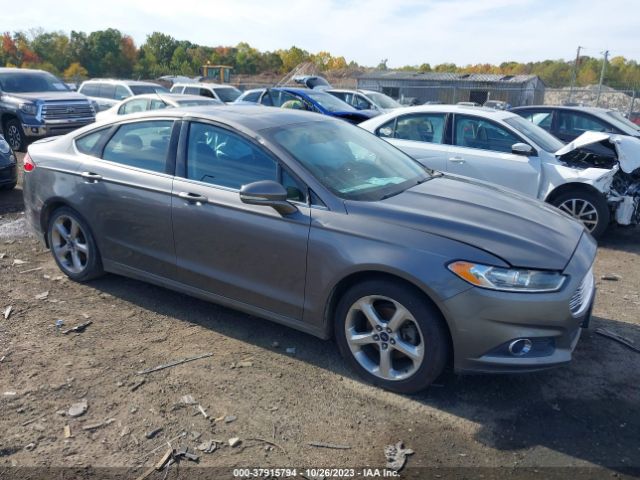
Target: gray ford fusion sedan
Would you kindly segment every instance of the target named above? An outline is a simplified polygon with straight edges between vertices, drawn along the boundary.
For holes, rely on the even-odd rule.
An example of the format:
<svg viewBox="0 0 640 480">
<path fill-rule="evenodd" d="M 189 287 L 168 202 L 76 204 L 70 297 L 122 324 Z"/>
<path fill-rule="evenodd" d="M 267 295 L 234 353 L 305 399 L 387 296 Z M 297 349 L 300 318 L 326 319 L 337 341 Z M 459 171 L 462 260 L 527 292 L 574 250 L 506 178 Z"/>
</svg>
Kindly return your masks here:
<svg viewBox="0 0 640 480">
<path fill-rule="evenodd" d="M 595 292 L 592 268 L 597 246 L 582 225 L 549 205 L 492 186 L 429 171 L 388 143 L 349 123 L 307 112 L 244 106 L 155 111 L 92 125 L 65 136 L 32 143 L 24 160 L 24 193 L 30 224 L 50 249 L 60 269 L 73 280 L 86 281 L 108 272 L 129 276 L 244 311 L 325 338 L 334 337 L 345 360 L 367 380 L 395 392 L 414 392 L 428 386 L 449 363 L 458 371 L 491 372 L 530 371 L 568 363 L 583 327 L 587 327 Z"/>
</svg>

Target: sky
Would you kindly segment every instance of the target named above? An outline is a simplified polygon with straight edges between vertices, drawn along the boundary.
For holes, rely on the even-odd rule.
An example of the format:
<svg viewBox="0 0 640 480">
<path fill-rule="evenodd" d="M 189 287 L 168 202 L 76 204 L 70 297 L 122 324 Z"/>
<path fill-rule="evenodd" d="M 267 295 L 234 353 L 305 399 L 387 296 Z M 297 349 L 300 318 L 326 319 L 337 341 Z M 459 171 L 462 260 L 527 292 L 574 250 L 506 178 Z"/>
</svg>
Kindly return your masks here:
<svg viewBox="0 0 640 480">
<path fill-rule="evenodd" d="M 33 0 L 17 3 L 13 0 L 0 0 L 0 31 L 28 30 L 38 28 L 68 32 L 74 30 L 89 32 L 112 27 L 133 37 L 137 45 L 144 43 L 146 35 L 158 30 L 176 38 L 207 46 L 232 45 L 244 41 L 261 50 L 286 49 L 294 45 L 313 53 L 323 50 L 370 67 L 385 59 L 389 68 L 410 65 L 452 63 L 460 65 L 483 63 L 498 63 L 511 60 L 523 62 L 550 59 L 573 59 L 577 46 L 584 46 L 583 55 L 598 56 L 607 48 L 615 56 L 640 59 L 640 20 L 637 0 L 475 0 L 269 0 L 102 0 Z"/>
</svg>

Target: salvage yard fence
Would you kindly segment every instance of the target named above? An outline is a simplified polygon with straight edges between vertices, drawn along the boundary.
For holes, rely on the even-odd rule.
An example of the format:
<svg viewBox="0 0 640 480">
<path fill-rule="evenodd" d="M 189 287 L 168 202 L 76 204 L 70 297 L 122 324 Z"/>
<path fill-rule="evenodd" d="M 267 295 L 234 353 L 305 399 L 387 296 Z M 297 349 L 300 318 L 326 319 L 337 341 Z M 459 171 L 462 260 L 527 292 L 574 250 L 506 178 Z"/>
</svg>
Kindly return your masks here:
<svg viewBox="0 0 640 480">
<path fill-rule="evenodd" d="M 599 94 L 597 85 L 589 86 L 590 87 L 570 89 L 572 88 L 545 89 L 544 103 L 548 105 L 560 105 L 573 104 L 583 106 L 609 108 L 617 111 L 627 116 L 631 116 L 635 112 L 640 111 L 640 89 L 631 87 L 623 89 L 615 89 L 607 86 L 603 86 Z"/>
</svg>

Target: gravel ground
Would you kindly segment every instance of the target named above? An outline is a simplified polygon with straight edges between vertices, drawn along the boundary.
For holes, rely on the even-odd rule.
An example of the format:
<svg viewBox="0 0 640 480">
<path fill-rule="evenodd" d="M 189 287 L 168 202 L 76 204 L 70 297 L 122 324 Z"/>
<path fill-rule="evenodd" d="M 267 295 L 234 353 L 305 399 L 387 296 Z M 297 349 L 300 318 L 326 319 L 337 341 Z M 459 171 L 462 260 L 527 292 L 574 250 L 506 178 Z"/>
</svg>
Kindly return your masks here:
<svg viewBox="0 0 640 480">
<path fill-rule="evenodd" d="M 334 344 L 284 327 L 138 281 L 111 275 L 82 286 L 63 277 L 49 253 L 25 230 L 20 187 L 12 192 L 0 192 L 0 314 L 11 304 L 9 319 L 0 318 L 0 473 L 25 474 L 30 470 L 5 467 L 76 467 L 78 478 L 90 477 L 103 467 L 123 467 L 118 473 L 132 479 L 164 454 L 167 440 L 188 432 L 171 445 L 195 447 L 209 439 L 224 442 L 214 453 L 199 452 L 201 467 L 227 467 L 209 478 L 232 478 L 230 467 L 385 467 L 384 446 L 401 441 L 416 452 L 408 458 L 406 475 L 482 478 L 565 476 L 580 478 L 629 477 L 640 473 L 640 354 L 593 332 L 596 327 L 606 327 L 640 345 L 640 229 L 613 229 L 601 243 L 595 267 L 599 288 L 591 329 L 584 332 L 571 366 L 535 374 L 502 376 L 458 376 L 448 372 L 433 386 L 418 396 L 397 395 L 366 385 L 344 366 Z M 140 376 L 139 370 L 208 352 L 213 356 Z M 85 399 L 89 408 L 82 416 L 69 417 L 68 408 Z M 350 449 L 332 449 L 310 446 L 310 441 L 346 445 Z M 61 333 L 66 329 L 91 320 L 83 333 Z M 226 441 L 237 436 L 243 443 L 232 449 Z M 185 404 L 181 397 L 191 394 L 196 405 Z M 601 280 L 604 274 L 617 274 L 618 281 Z M 200 468 L 183 477 L 188 479 L 208 470 Z M 148 478 L 162 478 L 164 473 L 157 472 Z M 568 472 L 565 467 L 584 467 Z"/>
</svg>

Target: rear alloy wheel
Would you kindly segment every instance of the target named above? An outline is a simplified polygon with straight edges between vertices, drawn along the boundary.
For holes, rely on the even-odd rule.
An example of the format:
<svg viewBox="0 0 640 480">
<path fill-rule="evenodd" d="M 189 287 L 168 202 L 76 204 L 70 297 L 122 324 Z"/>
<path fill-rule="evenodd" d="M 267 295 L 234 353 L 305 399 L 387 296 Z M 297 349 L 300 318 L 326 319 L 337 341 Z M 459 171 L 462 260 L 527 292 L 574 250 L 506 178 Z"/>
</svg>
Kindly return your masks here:
<svg viewBox="0 0 640 480">
<path fill-rule="evenodd" d="M 54 212 L 50 220 L 48 230 L 48 242 L 55 260 L 61 270 L 72 279 L 78 281 L 86 281 L 98 277 L 103 273 L 102 266 L 98 251 L 92 236 L 88 227 L 76 212 L 69 208 L 63 207 Z"/>
<path fill-rule="evenodd" d="M 562 194 L 555 198 L 551 203 L 558 208 L 580 221 L 591 234 L 596 238 L 600 238 L 607 228 L 610 221 L 610 213 L 608 205 L 605 198 L 600 194 L 586 190 L 575 189 Z"/>
<path fill-rule="evenodd" d="M 348 291 L 339 302 L 336 314 L 336 336 L 341 352 L 347 361 L 364 377 L 371 382 L 384 388 L 401 393 L 413 393 L 423 389 L 439 376 L 443 369 L 448 355 L 448 338 L 441 314 L 423 295 L 391 282 L 373 280 L 357 285 Z"/>
<path fill-rule="evenodd" d="M 4 132 L 6 140 L 14 151 L 19 151 L 21 152 L 26 150 L 26 139 L 20 123 L 17 119 L 12 119 L 7 121 L 4 127 Z"/>
</svg>

